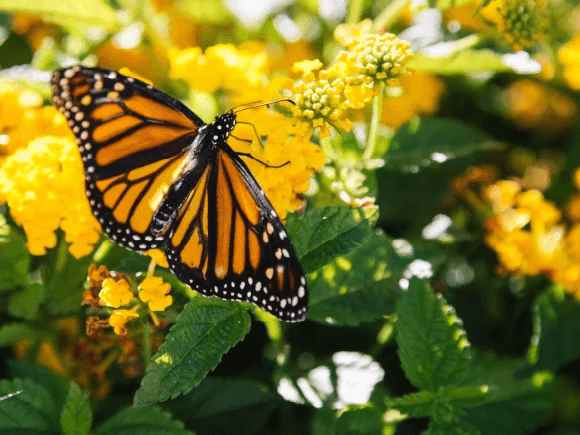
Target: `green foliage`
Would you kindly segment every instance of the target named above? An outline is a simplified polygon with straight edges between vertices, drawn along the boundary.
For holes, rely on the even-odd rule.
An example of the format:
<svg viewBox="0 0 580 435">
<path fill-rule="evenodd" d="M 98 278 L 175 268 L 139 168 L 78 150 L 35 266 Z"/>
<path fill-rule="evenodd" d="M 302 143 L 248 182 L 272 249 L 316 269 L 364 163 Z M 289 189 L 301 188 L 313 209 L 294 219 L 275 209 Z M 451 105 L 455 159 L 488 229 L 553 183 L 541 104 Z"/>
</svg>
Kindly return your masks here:
<svg viewBox="0 0 580 435">
<path fill-rule="evenodd" d="M 115 15 L 115 11 L 105 2 L 100 0 L 91 0 L 90 3 L 85 1 L 81 2 L 71 0 L 67 0 L 56 2 L 46 2 L 42 0 L 29 0 L 25 1 L 13 0 L 0 0 L 0 10 L 14 12 L 23 12 L 42 15 L 45 19 L 53 21 L 60 24 L 71 24 L 87 26 L 100 26 L 110 29 L 117 25 L 117 19 Z"/>
<path fill-rule="evenodd" d="M 215 298 L 208 299 L 198 296 L 191 300 L 184 308 L 158 352 L 154 355 L 139 389 L 135 395 L 135 404 L 141 406 L 175 397 L 188 392 L 199 384 L 211 369 L 215 368 L 224 354 L 247 334 L 250 328 L 250 317 L 240 304 Z"/>
<path fill-rule="evenodd" d="M 75 381 L 71 382 L 65 404 L 61 412 L 60 421 L 64 435 L 88 435 L 91 425 L 92 416 L 89 404 L 85 398 L 85 394 Z"/>
<path fill-rule="evenodd" d="M 124 409 L 92 431 L 96 435 L 106 435 L 110 434 L 129 435 L 194 435 L 189 431 L 184 429 L 183 423 L 172 419 L 170 414 L 163 411 L 157 406 L 150 406 L 139 408 L 130 408 Z"/>
<path fill-rule="evenodd" d="M 7 225 L 5 219 L 2 215 L 0 218 L 0 292 L 17 288 L 27 283 L 30 264 L 30 255 L 26 247 L 24 238 L 18 233 Z"/>
<path fill-rule="evenodd" d="M 459 40 L 455 46 L 445 48 L 445 52 L 439 56 L 430 56 L 426 54 L 419 54 L 408 64 L 413 68 L 423 71 L 432 72 L 443 75 L 448 75 L 465 74 L 483 72 L 508 72 L 512 70 L 504 61 L 502 55 L 490 50 L 481 49 L 479 50 L 471 50 L 469 49 L 458 52 L 456 51 L 462 48 Z"/>
<path fill-rule="evenodd" d="M 533 370 L 556 370 L 562 366 L 580 357 L 580 324 L 578 320 L 580 316 L 580 303 L 572 297 L 566 294 L 561 287 L 552 286 L 539 296 L 533 306 L 534 333 L 528 353 L 528 360 Z"/>
<path fill-rule="evenodd" d="M 501 150 L 505 146 L 491 139 L 487 133 L 455 119 L 445 118 L 434 118 L 406 124 L 400 128 L 390 141 L 390 148 L 385 157 L 385 168 L 405 172 L 411 171 L 413 167 L 418 168 L 437 164 L 452 159 L 468 156 L 480 151 L 493 150 Z"/>
<path fill-rule="evenodd" d="M 306 213 L 300 215 L 296 214 L 289 216 L 287 227 L 297 253 L 301 260 L 305 273 L 313 272 L 330 263 L 338 256 L 348 254 L 361 245 L 372 233 L 371 223 L 377 219 L 378 211 L 374 206 L 362 209 L 343 206 L 331 206 L 323 208 L 315 208 Z"/>
<path fill-rule="evenodd" d="M 407 377 L 417 388 L 429 391 L 438 391 L 441 387 L 455 385 L 464 379 L 470 358 L 470 345 L 461 326 L 461 322 L 457 317 L 453 308 L 447 304 L 441 296 L 434 293 L 426 283 L 415 278 L 410 281 L 408 290 L 401 295 L 397 304 L 397 314 L 398 318 L 396 339 L 399 346 L 399 356 Z"/>
<path fill-rule="evenodd" d="M 173 414 L 188 426 L 194 428 L 197 435 L 227 435 L 233 433 L 241 435 L 257 433 L 280 402 L 276 395 L 268 391 L 266 387 L 255 382 L 214 378 L 207 378 L 194 389 L 188 393 L 166 403 Z"/>
<path fill-rule="evenodd" d="M 381 435 L 383 427 L 381 420 L 381 413 L 371 404 L 367 405 L 359 406 L 350 406 L 340 412 L 341 413 L 336 422 L 336 435 Z"/>
<path fill-rule="evenodd" d="M 10 381 L 8 380 L 0 380 L 0 397 L 15 392 L 20 391 L 20 393 L 0 402 L 0 430 L 8 432 L 24 434 L 34 431 L 47 431 L 59 429 L 58 420 L 58 413 L 49 391 L 42 386 L 29 379 L 24 378 L 16 378 Z"/>
<path fill-rule="evenodd" d="M 514 373 L 525 364 L 524 360 L 500 358 L 482 354 L 474 358 L 473 364 L 470 368 L 470 383 L 489 385 L 490 389 L 489 399 L 483 404 L 466 410 L 465 420 L 469 422 L 480 429 L 483 435 L 525 434 L 549 420 L 553 413 L 556 397 L 556 383 L 552 372 L 536 372 L 528 378 L 519 380 L 514 377 Z"/>
<path fill-rule="evenodd" d="M 313 273 L 309 276 L 310 294 L 310 306 L 308 316 L 310 320 L 337 325 L 354 325 L 379 319 L 394 312 L 396 302 L 399 292 L 399 287 L 389 268 L 393 254 L 389 239 L 382 232 L 378 231 L 362 246 L 348 256 L 335 258 L 333 262 L 317 272 Z"/>
</svg>

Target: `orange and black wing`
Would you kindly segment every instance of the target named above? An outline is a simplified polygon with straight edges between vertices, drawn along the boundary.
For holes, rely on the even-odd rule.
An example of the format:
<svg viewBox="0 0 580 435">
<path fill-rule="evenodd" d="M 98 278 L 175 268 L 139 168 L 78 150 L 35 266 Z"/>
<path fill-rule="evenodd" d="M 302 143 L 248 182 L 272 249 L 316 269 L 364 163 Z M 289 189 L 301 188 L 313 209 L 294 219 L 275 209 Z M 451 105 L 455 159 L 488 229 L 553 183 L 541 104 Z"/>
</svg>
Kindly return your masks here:
<svg viewBox="0 0 580 435">
<path fill-rule="evenodd" d="M 247 167 L 237 154 L 227 146 L 223 146 L 216 150 L 179 213 L 171 232 L 166 249 L 167 258 L 171 268 L 180 279 L 194 289 L 206 296 L 216 296 L 220 298 L 251 302 L 281 319 L 287 321 L 302 321 L 306 316 L 308 298 L 305 278 L 297 256 L 280 219 Z"/>
<path fill-rule="evenodd" d="M 173 183 L 188 164 L 188 150 L 199 130 L 205 123 L 181 103 L 137 79 L 124 76 L 116 72 L 103 69 L 74 66 L 54 73 L 51 81 L 54 105 L 65 115 L 78 143 L 86 175 L 86 192 L 93 212 L 107 235 L 120 244 L 128 248 L 143 251 L 162 245 L 166 239 L 167 234 L 156 234 L 151 231 L 151 225 L 155 212 Z"/>
</svg>

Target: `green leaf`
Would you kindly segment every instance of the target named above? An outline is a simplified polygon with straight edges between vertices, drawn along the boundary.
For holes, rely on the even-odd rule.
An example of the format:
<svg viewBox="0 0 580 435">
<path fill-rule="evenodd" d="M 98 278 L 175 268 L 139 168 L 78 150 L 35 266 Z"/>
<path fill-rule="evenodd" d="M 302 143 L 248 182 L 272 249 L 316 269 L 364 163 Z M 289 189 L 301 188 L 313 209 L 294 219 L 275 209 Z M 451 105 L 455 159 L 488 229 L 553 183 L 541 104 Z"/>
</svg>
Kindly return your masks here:
<svg viewBox="0 0 580 435">
<path fill-rule="evenodd" d="M 172 419 L 169 413 L 162 411 L 158 406 L 150 406 L 142 408 L 128 408 L 121 411 L 92 431 L 96 435 L 107 435 L 111 434 L 120 435 L 194 435 L 189 431 L 184 429 L 184 425 L 180 421 Z"/>
<path fill-rule="evenodd" d="M 342 410 L 336 422 L 336 435 L 381 435 L 383 426 L 381 413 L 375 408 L 373 404 L 368 404 L 360 406 L 348 406 Z"/>
<path fill-rule="evenodd" d="M 5 222 L 5 217 L 0 215 L 0 226 L 2 226 L 2 233 L 0 236 L 0 292 L 13 289 L 23 285 L 27 282 L 30 264 L 30 255 L 26 247 L 26 243 L 23 237 L 9 227 Z"/>
<path fill-rule="evenodd" d="M 23 289 L 12 294 L 10 297 L 8 305 L 8 310 L 11 315 L 15 317 L 30 320 L 34 319 L 39 309 L 40 305 L 45 299 L 46 295 L 44 285 L 37 283 L 33 283 L 31 284 L 27 284 Z"/>
<path fill-rule="evenodd" d="M 441 404 L 449 405 L 455 408 L 471 407 L 480 405 L 489 397 L 490 391 L 487 385 L 480 386 L 470 386 L 447 388 L 441 388 L 438 392 L 422 391 L 396 398 L 386 400 L 386 407 L 397 410 L 401 413 L 413 418 L 426 417 L 432 417 L 437 411 L 437 407 Z"/>
<path fill-rule="evenodd" d="M 196 434 L 227 435 L 234 433 L 238 435 L 248 435 L 254 433 L 258 433 L 279 403 L 278 396 L 267 391 L 265 387 L 254 382 L 211 378 L 206 378 L 200 385 L 185 395 L 179 397 L 167 403 L 173 415 L 185 423 L 187 427 L 195 428 Z"/>
<path fill-rule="evenodd" d="M 462 49 L 459 51 L 448 55 L 436 56 L 430 56 L 426 54 L 418 53 L 408 64 L 409 68 L 417 70 L 425 71 L 440 75 L 447 75 L 470 74 L 480 72 L 513 72 L 514 70 L 504 63 L 503 55 L 490 50 L 484 49 L 477 50 L 471 49 Z M 453 50 L 452 46 L 449 51 Z"/>
<path fill-rule="evenodd" d="M 34 342 L 51 335 L 45 330 L 24 322 L 11 322 L 0 327 L 0 347 L 8 346 L 19 340 L 26 339 Z"/>
<path fill-rule="evenodd" d="M 250 327 L 250 317 L 241 304 L 214 298 L 195 297 L 184 308 L 160 349 L 153 357 L 134 399 L 135 405 L 144 405 L 173 398 L 188 392 L 202 381 L 210 370 L 215 368 L 225 353 L 245 336 Z"/>
<path fill-rule="evenodd" d="M 543 370 L 547 369 L 555 371 L 564 365 L 580 357 L 580 308 L 580 304 L 572 295 L 567 295 L 561 287 L 554 285 L 536 299 L 533 309 L 534 332 L 528 354 L 528 360 L 532 367 L 527 371 Z"/>
<path fill-rule="evenodd" d="M 439 164 L 448 160 L 467 156 L 480 151 L 504 149 L 505 145 L 493 140 L 487 133 L 456 119 L 438 118 L 431 118 L 405 124 L 399 129 L 391 140 L 391 145 L 385 157 L 385 168 L 394 169 L 404 172 L 408 172 L 421 167 Z"/>
<path fill-rule="evenodd" d="M 26 378 L 40 385 L 50 392 L 52 400 L 56 409 L 61 409 L 65 402 L 68 392 L 68 388 L 66 380 L 62 377 L 49 369 L 40 365 L 30 362 L 22 360 L 10 360 L 7 362 L 11 376 L 17 378 Z"/>
<path fill-rule="evenodd" d="M 306 274 L 317 270 L 333 261 L 337 256 L 347 255 L 365 242 L 368 237 L 372 234 L 371 221 L 375 221 L 378 216 L 378 211 L 377 207 L 354 208 L 347 206 L 328 206 L 330 207 L 312 209 L 304 214 L 295 214 L 289 215 L 286 227 L 290 235 L 294 246 Z"/>
<path fill-rule="evenodd" d="M 68 251 L 68 243 L 61 237 L 56 248 L 49 251 L 47 256 L 48 266 L 45 276 L 46 288 L 47 290 L 46 307 L 49 314 L 54 316 L 63 314 L 67 314 L 80 311 L 84 286 L 87 278 L 88 267 L 92 262 L 91 256 L 87 256 L 77 259 L 71 256 Z"/>
<path fill-rule="evenodd" d="M 441 419 L 433 419 L 427 431 L 423 432 L 423 435 L 480 435 L 481 431 L 455 414 L 452 408 L 449 411 L 445 412 Z M 444 408 L 440 406 L 439 408 Z"/>
<path fill-rule="evenodd" d="M 500 358 L 483 354 L 476 354 L 469 372 L 471 376 L 469 383 L 490 385 L 490 392 L 486 404 L 466 409 L 464 419 L 480 429 L 483 435 L 515 435 L 529 433 L 539 426 L 549 421 L 554 411 L 556 395 L 556 384 L 553 374 L 549 372 L 538 372 L 526 379 L 520 380 L 514 379 L 514 373 L 526 363 L 523 359 Z"/>
<path fill-rule="evenodd" d="M 97 0 L 84 0 L 80 1 L 70 0 L 62 0 L 54 2 L 47 2 L 43 0 L 0 0 L 0 11 L 13 12 L 23 12 L 37 15 L 41 15 L 44 20 L 60 23 L 72 21 L 78 23 L 84 23 L 85 27 L 89 25 L 102 27 L 110 30 L 117 25 L 117 20 L 115 12 L 105 1 Z"/>
<path fill-rule="evenodd" d="M 0 401 L 0 433 L 4 431 L 20 429 L 43 431 L 41 430 L 55 430 L 60 429 L 57 420 L 58 412 L 48 391 L 42 386 L 29 379 L 16 378 L 11 381 L 7 380 L 0 380 L 0 397 L 18 391 L 22 392 L 5 400 Z M 31 433 L 23 431 L 19 433 Z"/>
<path fill-rule="evenodd" d="M 81 389 L 76 382 L 72 381 L 68 393 L 64 406 L 61 412 L 60 419 L 62 429 L 64 435 L 87 435 L 91 427 L 92 415 L 90 406 L 85 397 L 85 393 Z"/>
<path fill-rule="evenodd" d="M 422 390 L 435 391 L 441 387 L 454 385 L 463 379 L 469 364 L 470 356 L 470 345 L 453 308 L 449 306 L 441 295 L 435 294 L 428 284 L 416 278 L 410 280 L 408 291 L 402 293 L 397 304 L 396 340 L 399 347 L 398 353 L 406 375 L 413 385 Z"/>
<path fill-rule="evenodd" d="M 395 304 L 400 292 L 397 280 L 393 279 L 390 269 L 391 259 L 394 255 L 390 239 L 386 237 L 382 231 L 376 231 L 374 235 L 362 246 L 353 253 L 345 257 L 335 258 L 333 262 L 308 277 L 310 297 L 308 320 L 337 325 L 355 325 L 376 320 L 393 313 L 395 309 Z"/>
</svg>

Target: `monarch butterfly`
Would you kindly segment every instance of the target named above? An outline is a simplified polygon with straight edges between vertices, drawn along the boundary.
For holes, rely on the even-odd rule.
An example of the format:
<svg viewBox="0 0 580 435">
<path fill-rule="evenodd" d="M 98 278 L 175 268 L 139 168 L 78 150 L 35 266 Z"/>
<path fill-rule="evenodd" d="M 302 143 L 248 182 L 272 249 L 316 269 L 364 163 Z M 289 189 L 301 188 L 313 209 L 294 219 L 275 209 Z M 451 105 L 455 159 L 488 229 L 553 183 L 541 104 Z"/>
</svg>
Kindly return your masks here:
<svg viewBox="0 0 580 435">
<path fill-rule="evenodd" d="M 106 233 L 115 243 L 140 252 L 163 246 L 171 270 L 184 283 L 204 295 L 253 303 L 284 321 L 295 322 L 305 320 L 308 300 L 306 281 L 302 268 L 284 227 L 269 201 L 241 157 L 254 158 L 249 154 L 236 153 L 226 142 L 236 124 L 236 112 L 230 110 L 207 125 L 183 104 L 140 80 L 105 69 L 76 66 L 54 72 L 51 81 L 54 105 L 64 114 L 76 138 L 84 165 L 86 192 L 92 211 Z"/>
</svg>

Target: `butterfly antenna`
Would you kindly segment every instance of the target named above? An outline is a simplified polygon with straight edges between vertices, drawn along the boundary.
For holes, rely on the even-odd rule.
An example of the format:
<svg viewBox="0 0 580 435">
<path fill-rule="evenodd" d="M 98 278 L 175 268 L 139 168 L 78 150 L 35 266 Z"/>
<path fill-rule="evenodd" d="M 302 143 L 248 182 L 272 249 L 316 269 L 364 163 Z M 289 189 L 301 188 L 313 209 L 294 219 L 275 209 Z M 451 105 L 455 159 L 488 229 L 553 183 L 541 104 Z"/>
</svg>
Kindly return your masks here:
<svg viewBox="0 0 580 435">
<path fill-rule="evenodd" d="M 269 107 L 272 104 L 274 104 L 282 102 L 289 102 L 293 104 L 293 105 L 297 104 L 294 101 L 289 98 L 284 98 L 282 99 L 274 100 L 270 102 L 257 104 L 252 106 L 243 108 L 237 111 L 231 113 L 238 113 L 242 111 L 251 109 L 259 107 L 265 106 Z M 251 104 L 253 103 L 249 103 L 247 104 Z"/>
<path fill-rule="evenodd" d="M 234 113 L 234 110 L 240 107 L 244 106 L 251 105 L 259 103 L 262 103 L 262 100 L 258 100 L 256 101 L 245 103 L 240 104 L 233 107 L 228 110 L 228 113 Z"/>
<path fill-rule="evenodd" d="M 254 125 L 254 124 L 247 122 L 242 122 L 238 121 L 237 124 L 243 124 L 252 126 L 253 129 L 255 133 L 256 137 L 262 148 L 264 147 L 263 143 L 262 142 L 255 126 Z"/>
</svg>

